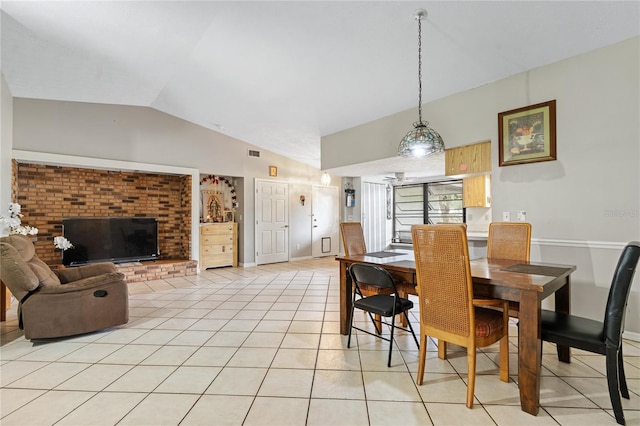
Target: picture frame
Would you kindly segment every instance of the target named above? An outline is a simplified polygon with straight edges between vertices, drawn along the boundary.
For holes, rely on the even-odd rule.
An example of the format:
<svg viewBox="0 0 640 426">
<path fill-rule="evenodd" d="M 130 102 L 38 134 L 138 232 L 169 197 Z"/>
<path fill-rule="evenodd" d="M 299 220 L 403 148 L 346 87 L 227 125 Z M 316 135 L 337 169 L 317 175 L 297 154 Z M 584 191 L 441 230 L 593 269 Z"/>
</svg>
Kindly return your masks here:
<svg viewBox="0 0 640 426">
<path fill-rule="evenodd" d="M 556 100 L 549 101 L 498 113 L 499 167 L 521 164 L 556 160 Z"/>
<path fill-rule="evenodd" d="M 276 177 L 277 175 L 277 167 L 275 166 L 269 166 L 269 176 Z"/>
</svg>

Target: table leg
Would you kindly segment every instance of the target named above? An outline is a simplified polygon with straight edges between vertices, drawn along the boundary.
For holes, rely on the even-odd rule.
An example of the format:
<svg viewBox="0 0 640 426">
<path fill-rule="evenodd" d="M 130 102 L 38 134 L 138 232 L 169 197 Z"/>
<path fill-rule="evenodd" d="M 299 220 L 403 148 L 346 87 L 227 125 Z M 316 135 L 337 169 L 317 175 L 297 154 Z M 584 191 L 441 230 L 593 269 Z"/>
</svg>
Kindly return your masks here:
<svg viewBox="0 0 640 426">
<path fill-rule="evenodd" d="M 540 317 L 541 303 L 536 292 L 523 291 L 521 297 L 520 303 L 519 324 L 519 337 L 518 368 L 519 386 L 521 405 L 521 409 L 526 412 L 533 415 L 537 415 L 539 411 L 540 383 L 541 355 L 542 345 L 540 329 Z"/>
<path fill-rule="evenodd" d="M 7 289 L 4 283 L 0 280 L 0 321 L 6 321 L 7 302 L 8 300 Z"/>
<path fill-rule="evenodd" d="M 348 335 L 349 331 L 351 308 L 352 301 L 350 296 L 352 293 L 352 286 L 351 279 L 347 271 L 347 263 L 341 261 L 340 264 L 340 333 L 343 335 Z"/>
<path fill-rule="evenodd" d="M 570 277 L 568 276 L 566 280 L 566 284 L 561 288 L 555 292 L 555 311 L 561 313 L 566 314 L 570 314 Z M 562 362 L 570 363 L 570 347 L 562 345 L 557 345 L 557 350 L 558 360 Z"/>
</svg>

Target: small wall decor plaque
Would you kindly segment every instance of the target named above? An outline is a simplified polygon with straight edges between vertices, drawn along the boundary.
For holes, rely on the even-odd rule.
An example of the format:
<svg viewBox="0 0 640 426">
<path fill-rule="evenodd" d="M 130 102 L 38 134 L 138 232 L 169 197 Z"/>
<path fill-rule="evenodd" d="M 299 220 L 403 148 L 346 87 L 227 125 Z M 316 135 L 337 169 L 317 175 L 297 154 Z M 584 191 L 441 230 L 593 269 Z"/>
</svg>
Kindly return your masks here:
<svg viewBox="0 0 640 426">
<path fill-rule="evenodd" d="M 269 176 L 276 177 L 277 175 L 277 167 L 275 166 L 269 166 Z"/>
</svg>

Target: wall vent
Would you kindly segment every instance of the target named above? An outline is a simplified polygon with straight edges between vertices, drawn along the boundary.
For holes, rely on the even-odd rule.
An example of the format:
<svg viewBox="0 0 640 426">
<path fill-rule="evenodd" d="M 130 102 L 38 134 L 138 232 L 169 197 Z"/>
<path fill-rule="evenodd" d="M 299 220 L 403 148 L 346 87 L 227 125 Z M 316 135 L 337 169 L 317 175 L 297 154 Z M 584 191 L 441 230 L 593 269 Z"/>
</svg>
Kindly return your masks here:
<svg viewBox="0 0 640 426">
<path fill-rule="evenodd" d="M 260 151 L 254 150 L 248 150 L 248 156 L 251 157 L 260 157 Z"/>
</svg>

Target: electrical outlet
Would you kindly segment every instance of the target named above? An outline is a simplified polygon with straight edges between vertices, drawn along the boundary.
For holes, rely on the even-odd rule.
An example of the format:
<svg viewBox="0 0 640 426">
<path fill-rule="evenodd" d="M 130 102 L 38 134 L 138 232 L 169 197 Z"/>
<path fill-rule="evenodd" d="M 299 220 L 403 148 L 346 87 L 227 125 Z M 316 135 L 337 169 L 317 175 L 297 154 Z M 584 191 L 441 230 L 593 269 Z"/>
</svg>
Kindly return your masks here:
<svg viewBox="0 0 640 426">
<path fill-rule="evenodd" d="M 510 212 L 506 211 L 504 211 L 502 217 L 503 221 L 508 222 L 511 220 L 510 217 Z"/>
<path fill-rule="evenodd" d="M 518 221 L 526 221 L 526 212 L 521 210 L 522 211 L 517 211 L 517 215 Z"/>
</svg>

